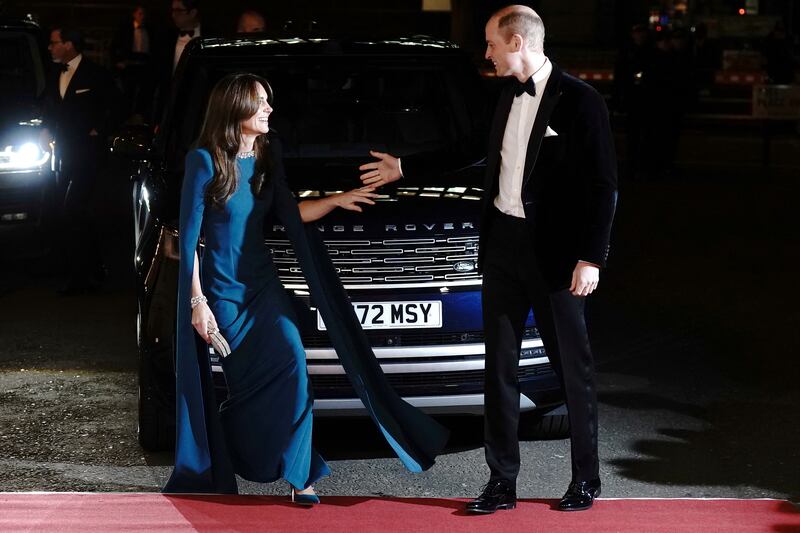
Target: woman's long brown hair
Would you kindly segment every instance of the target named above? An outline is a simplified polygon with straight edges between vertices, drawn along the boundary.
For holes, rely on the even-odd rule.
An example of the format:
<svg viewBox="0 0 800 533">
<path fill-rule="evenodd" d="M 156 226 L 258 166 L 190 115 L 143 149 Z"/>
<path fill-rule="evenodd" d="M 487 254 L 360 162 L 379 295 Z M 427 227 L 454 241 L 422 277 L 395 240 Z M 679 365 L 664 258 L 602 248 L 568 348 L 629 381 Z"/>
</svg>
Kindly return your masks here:
<svg viewBox="0 0 800 533">
<path fill-rule="evenodd" d="M 225 76 L 212 89 L 198 143 L 199 147 L 207 149 L 212 157 L 215 172 L 212 180 L 206 190 L 205 196 L 207 205 L 222 208 L 228 200 L 237 190 L 239 178 L 237 169 L 236 158 L 240 146 L 241 132 L 241 123 L 257 113 L 260 107 L 257 83 L 264 87 L 271 105 L 273 96 L 269 83 L 261 77 L 247 73 L 237 73 Z M 254 196 L 260 197 L 271 168 L 271 162 L 269 152 L 269 141 L 266 134 L 257 136 L 254 145 L 256 161 L 251 187 Z"/>
</svg>

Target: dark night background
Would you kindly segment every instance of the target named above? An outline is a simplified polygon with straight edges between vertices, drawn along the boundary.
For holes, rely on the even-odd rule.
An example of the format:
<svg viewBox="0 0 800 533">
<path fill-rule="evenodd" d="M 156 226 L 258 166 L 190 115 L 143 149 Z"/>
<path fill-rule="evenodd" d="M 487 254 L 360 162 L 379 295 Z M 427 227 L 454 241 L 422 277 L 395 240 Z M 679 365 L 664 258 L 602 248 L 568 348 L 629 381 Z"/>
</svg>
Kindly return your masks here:
<svg viewBox="0 0 800 533">
<path fill-rule="evenodd" d="M 767 76 L 767 37 L 777 21 L 783 21 L 797 84 L 800 36 L 800 3 L 789 0 L 580 0 L 527 2 L 542 15 L 547 31 L 545 52 L 570 73 L 583 75 L 605 95 L 610 106 L 620 164 L 620 201 L 613 234 L 611 260 L 588 310 L 597 361 L 600 408 L 600 454 L 605 496 L 750 497 L 800 498 L 800 312 L 797 305 L 800 246 L 797 217 L 800 194 L 800 118 L 767 121 L 753 116 L 752 85 Z M 145 454 L 136 443 L 136 302 L 130 265 L 133 241 L 127 163 L 111 158 L 105 168 L 102 234 L 109 277 L 100 291 L 69 298 L 57 297 L 58 272 L 35 233 L 0 227 L 0 490 L 157 490 L 169 470 L 171 454 Z M 290 32 L 316 21 L 315 32 L 351 35 L 430 35 L 452 39 L 470 52 L 483 70 L 483 26 L 489 14 L 506 2 L 452 0 L 448 11 L 423 11 L 420 0 L 251 2 L 205 2 L 203 18 L 221 31 L 234 28 L 239 11 L 249 6 L 265 14 L 268 32 Z M 334 476 L 318 484 L 321 493 L 472 497 L 486 478 L 479 420 L 466 418 L 446 421 L 455 431 L 454 443 L 432 471 L 413 477 L 392 460 L 368 423 L 347 422 L 352 441 L 341 443 L 342 423 L 320 420 L 315 431 L 320 450 L 333 461 Z M 645 104 L 647 119 L 656 126 L 669 124 L 677 102 L 685 101 L 673 166 L 660 145 L 643 157 L 644 174 L 632 172 L 628 141 L 630 108 L 621 101 L 619 83 L 611 81 L 634 24 L 644 24 L 654 37 L 674 31 L 693 47 L 702 22 L 717 55 L 683 101 L 670 91 L 655 92 Z M 108 66 L 112 33 L 129 14 L 129 3 L 97 0 L 92 2 L 0 2 L 8 13 L 33 13 L 44 28 L 67 23 L 85 30 L 91 44 L 87 55 Z M 523 468 L 518 487 L 521 497 L 558 497 L 568 478 L 568 441 L 522 442 Z M 152 24 L 170 27 L 168 1 L 144 1 Z M 283 487 L 250 485 L 245 490 L 282 493 Z"/>
</svg>

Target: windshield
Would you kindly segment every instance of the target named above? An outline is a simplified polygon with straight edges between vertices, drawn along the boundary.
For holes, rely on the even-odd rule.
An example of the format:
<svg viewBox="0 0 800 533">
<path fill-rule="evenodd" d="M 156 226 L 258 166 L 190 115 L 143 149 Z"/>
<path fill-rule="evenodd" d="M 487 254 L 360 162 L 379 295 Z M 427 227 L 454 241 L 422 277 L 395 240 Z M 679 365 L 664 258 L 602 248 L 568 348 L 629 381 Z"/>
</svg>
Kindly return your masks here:
<svg viewBox="0 0 800 533">
<path fill-rule="evenodd" d="M 442 58 L 350 57 L 313 57 L 267 58 L 260 65 L 207 65 L 189 70 L 181 85 L 186 97 L 175 102 L 171 122 L 176 125 L 167 146 L 167 158 L 180 168 L 186 151 L 198 136 L 209 91 L 216 81 L 229 72 L 248 71 L 264 76 L 272 85 L 274 97 L 270 127 L 282 139 L 287 167 L 325 164 L 328 176 L 332 167 L 347 166 L 346 174 L 352 179 L 354 162 L 364 160 L 371 148 L 401 156 L 423 152 L 446 151 L 482 136 L 483 104 L 480 80 L 468 61 L 456 55 Z M 481 153 L 473 153 L 471 161 L 460 161 L 454 166 L 466 166 L 480 159 Z"/>
<path fill-rule="evenodd" d="M 0 101 L 4 107 L 18 104 L 23 101 L 29 101 L 40 95 L 44 88 L 44 73 L 35 38 L 31 34 L 13 31 L 9 32 L 3 31 L 0 35 Z"/>
</svg>

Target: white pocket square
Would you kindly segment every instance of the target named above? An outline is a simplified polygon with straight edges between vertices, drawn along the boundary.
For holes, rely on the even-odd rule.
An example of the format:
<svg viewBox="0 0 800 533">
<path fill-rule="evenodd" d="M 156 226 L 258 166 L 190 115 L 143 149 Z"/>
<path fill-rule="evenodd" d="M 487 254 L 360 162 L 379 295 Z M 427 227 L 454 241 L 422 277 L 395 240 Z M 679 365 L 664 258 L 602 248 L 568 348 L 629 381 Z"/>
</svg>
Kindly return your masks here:
<svg viewBox="0 0 800 533">
<path fill-rule="evenodd" d="M 548 137 L 557 136 L 559 135 L 549 126 L 547 126 L 546 131 L 544 135 L 544 137 Z"/>
<path fill-rule="evenodd" d="M 75 94 L 80 94 L 85 93 L 91 91 L 91 89 L 90 88 L 86 88 L 84 89 L 77 89 L 75 92 Z"/>
</svg>

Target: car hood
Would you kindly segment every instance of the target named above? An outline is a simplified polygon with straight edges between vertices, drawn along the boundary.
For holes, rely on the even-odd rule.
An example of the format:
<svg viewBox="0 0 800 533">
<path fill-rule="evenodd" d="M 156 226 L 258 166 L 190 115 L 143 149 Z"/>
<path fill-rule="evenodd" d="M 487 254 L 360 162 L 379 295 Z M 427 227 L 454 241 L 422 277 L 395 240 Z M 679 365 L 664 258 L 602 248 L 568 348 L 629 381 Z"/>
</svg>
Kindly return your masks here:
<svg viewBox="0 0 800 533">
<path fill-rule="evenodd" d="M 360 213 L 337 208 L 316 224 L 326 239 L 351 238 L 387 239 L 420 238 L 477 234 L 483 190 L 477 185 L 483 173 L 483 167 L 473 167 L 462 171 L 431 178 L 420 184 L 407 184 L 385 187 L 377 192 L 381 195 L 373 206 L 365 205 Z M 313 199 L 317 191 L 293 187 L 299 200 L 306 198 Z M 272 229 L 280 234 L 280 224 L 273 224 Z"/>
</svg>

